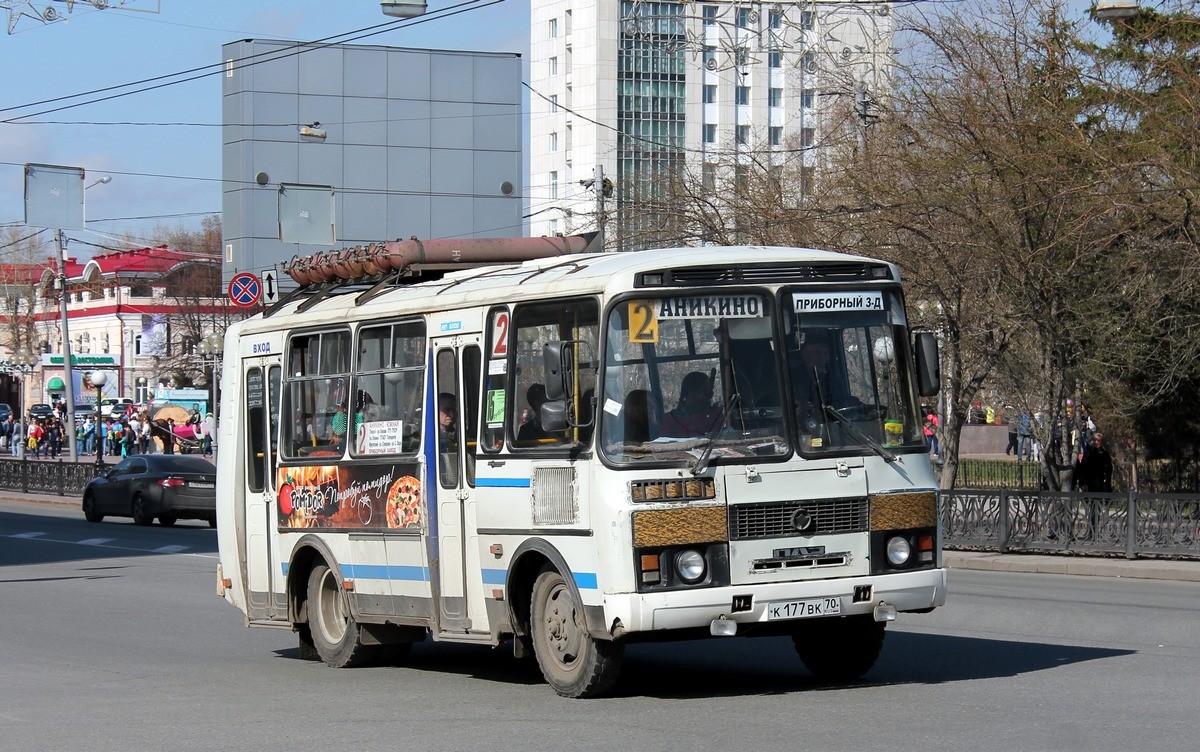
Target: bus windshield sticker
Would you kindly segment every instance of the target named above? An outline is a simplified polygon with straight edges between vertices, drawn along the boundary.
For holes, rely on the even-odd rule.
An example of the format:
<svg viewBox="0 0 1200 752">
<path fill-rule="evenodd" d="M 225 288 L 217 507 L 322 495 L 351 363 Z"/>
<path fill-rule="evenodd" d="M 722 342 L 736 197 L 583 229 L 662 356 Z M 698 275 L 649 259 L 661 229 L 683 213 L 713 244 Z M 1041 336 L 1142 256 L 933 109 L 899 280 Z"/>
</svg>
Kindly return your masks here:
<svg viewBox="0 0 1200 752">
<path fill-rule="evenodd" d="M 507 371 L 507 360 L 500 359 L 489 360 L 488 369 L 488 375 L 504 375 Z"/>
<path fill-rule="evenodd" d="M 605 400 L 604 412 L 615 417 L 620 415 L 622 408 L 622 404 L 610 398 Z"/>
<path fill-rule="evenodd" d="M 869 291 L 867 292 L 842 292 L 796 293 L 792 294 L 794 310 L 798 314 L 855 311 L 884 311 L 883 294 L 879 291 Z"/>
<path fill-rule="evenodd" d="M 502 389 L 488 390 L 485 406 L 486 410 L 485 415 L 485 422 L 491 427 L 503 426 L 505 416 L 505 391 Z"/>
<path fill-rule="evenodd" d="M 355 453 L 361 455 L 394 454 L 402 453 L 403 421 L 399 420 L 365 422 L 358 426 Z"/>
<path fill-rule="evenodd" d="M 655 312 L 657 319 L 726 318 L 758 318 L 766 315 L 762 299 L 756 295 L 714 295 L 710 296 L 667 298 L 656 301 L 657 310 Z"/>
<path fill-rule="evenodd" d="M 629 333 L 629 341 L 634 344 L 657 344 L 659 340 L 659 328 L 653 305 L 650 301 L 641 300 L 639 301 L 631 301 L 628 305 Z"/>
</svg>

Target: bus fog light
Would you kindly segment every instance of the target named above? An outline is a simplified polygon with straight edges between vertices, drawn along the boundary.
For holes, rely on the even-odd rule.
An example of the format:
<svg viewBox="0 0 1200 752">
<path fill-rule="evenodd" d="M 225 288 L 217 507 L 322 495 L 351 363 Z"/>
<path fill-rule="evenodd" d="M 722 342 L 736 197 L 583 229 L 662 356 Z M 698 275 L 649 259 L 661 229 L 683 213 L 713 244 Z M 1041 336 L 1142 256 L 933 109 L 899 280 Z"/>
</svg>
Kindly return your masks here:
<svg viewBox="0 0 1200 752">
<path fill-rule="evenodd" d="M 911 547 L 909 541 L 905 538 L 901 536 L 895 536 L 888 541 L 886 549 L 888 561 L 894 566 L 902 566 L 908 561 L 911 555 Z"/>
<path fill-rule="evenodd" d="M 737 622 L 729 619 L 722 615 L 710 623 L 710 634 L 713 636 L 735 636 L 737 633 Z"/>
<path fill-rule="evenodd" d="M 873 617 L 876 622 L 887 622 L 896 620 L 897 616 L 896 608 L 893 605 L 881 602 L 873 610 Z"/>
<path fill-rule="evenodd" d="M 675 562 L 676 571 L 683 581 L 690 584 L 700 581 L 706 574 L 706 563 L 702 554 L 695 550 L 689 549 L 679 553 L 676 557 Z"/>
</svg>

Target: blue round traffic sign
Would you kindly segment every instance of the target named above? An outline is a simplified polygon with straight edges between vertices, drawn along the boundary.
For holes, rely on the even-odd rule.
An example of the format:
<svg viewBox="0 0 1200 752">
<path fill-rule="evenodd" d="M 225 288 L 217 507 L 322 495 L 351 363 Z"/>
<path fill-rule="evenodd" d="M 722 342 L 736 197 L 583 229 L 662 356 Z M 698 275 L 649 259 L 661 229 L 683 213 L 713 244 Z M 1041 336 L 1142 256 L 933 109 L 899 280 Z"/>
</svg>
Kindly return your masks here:
<svg viewBox="0 0 1200 752">
<path fill-rule="evenodd" d="M 256 305 L 259 301 L 262 293 L 262 286 L 258 277 L 251 273 L 243 272 L 234 276 L 229 283 L 228 293 L 232 302 L 239 307 L 248 307 Z"/>
</svg>

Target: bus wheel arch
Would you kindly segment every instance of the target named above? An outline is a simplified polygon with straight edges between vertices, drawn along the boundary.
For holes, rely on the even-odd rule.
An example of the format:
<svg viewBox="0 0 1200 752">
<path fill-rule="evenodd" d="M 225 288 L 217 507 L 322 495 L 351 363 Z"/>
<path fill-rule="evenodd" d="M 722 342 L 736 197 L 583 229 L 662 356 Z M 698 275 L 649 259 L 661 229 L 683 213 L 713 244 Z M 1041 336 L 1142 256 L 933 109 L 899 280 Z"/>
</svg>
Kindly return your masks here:
<svg viewBox="0 0 1200 752">
<path fill-rule="evenodd" d="M 531 614 L 531 601 L 534 583 L 543 571 L 554 570 L 562 574 L 573 588 L 574 583 L 565 560 L 553 545 L 541 538 L 530 538 L 519 545 L 512 557 L 506 580 L 505 592 L 509 610 L 510 626 L 518 639 L 528 640 Z M 579 595 L 577 591 L 572 594 L 578 599 Z"/>
</svg>

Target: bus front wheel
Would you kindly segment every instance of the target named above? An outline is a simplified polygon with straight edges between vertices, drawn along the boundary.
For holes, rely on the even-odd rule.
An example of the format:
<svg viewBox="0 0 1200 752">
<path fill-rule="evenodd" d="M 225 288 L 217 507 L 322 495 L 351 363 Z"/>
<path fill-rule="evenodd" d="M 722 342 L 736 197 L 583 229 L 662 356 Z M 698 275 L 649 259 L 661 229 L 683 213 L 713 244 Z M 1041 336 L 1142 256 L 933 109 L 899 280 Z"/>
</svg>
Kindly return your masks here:
<svg viewBox="0 0 1200 752">
<path fill-rule="evenodd" d="M 871 615 L 819 619 L 803 623 L 791 637 L 801 661 L 812 674 L 822 681 L 845 682 L 856 680 L 868 671 L 875 663 L 881 651 L 885 635 L 885 623 L 875 621 Z"/>
<path fill-rule="evenodd" d="M 581 604 L 576 603 L 571 590 L 561 575 L 555 571 L 543 571 L 534 583 L 531 601 L 531 634 L 535 655 L 544 677 L 558 695 L 572 698 L 595 697 L 610 689 L 618 677 L 625 647 L 620 643 L 594 639 L 588 633 Z"/>
<path fill-rule="evenodd" d="M 309 578 L 307 608 L 309 631 L 313 646 L 319 656 L 327 665 L 337 668 L 353 667 L 365 664 L 374 658 L 378 646 L 362 644 L 361 626 L 354 620 L 341 584 L 334 571 L 322 562 L 313 568 Z"/>
</svg>

